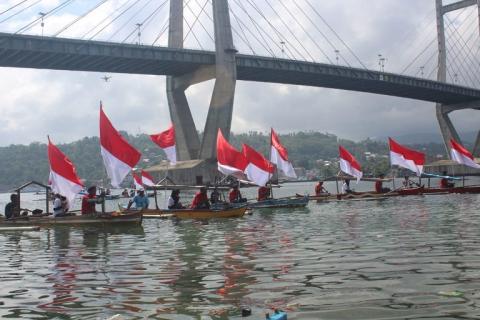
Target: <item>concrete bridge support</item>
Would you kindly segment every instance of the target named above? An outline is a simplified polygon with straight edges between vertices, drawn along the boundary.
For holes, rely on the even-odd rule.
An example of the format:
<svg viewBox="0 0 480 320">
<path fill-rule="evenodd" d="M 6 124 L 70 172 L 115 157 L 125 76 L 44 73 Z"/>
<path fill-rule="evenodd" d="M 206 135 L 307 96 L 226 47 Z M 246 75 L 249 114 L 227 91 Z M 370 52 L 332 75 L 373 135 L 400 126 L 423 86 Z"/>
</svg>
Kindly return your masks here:
<svg viewBox="0 0 480 320">
<path fill-rule="evenodd" d="M 477 135 L 476 141 L 474 145 L 473 153 L 474 157 L 479 157 L 480 159 L 480 130 Z"/>
</svg>

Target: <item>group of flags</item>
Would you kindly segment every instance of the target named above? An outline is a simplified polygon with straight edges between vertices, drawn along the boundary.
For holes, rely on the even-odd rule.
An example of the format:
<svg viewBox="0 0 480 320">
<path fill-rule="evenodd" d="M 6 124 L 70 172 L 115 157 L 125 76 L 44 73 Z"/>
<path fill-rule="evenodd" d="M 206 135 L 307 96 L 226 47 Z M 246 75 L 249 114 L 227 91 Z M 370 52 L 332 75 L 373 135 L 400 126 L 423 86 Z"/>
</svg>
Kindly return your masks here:
<svg viewBox="0 0 480 320">
<path fill-rule="evenodd" d="M 112 186 L 118 187 L 124 179 L 135 167 L 141 157 L 141 153 L 132 146 L 127 141 L 114 127 L 104 112 L 100 103 L 100 144 L 101 152 L 106 171 Z M 83 183 L 76 173 L 75 167 L 68 157 L 57 147 L 53 143 L 48 136 L 48 156 L 50 164 L 50 172 L 49 183 L 53 192 L 62 194 L 71 202 L 75 197 L 84 187 Z M 174 127 L 172 125 L 170 128 L 159 134 L 150 135 L 151 140 L 164 150 L 171 164 L 176 164 L 175 135 Z M 152 186 L 155 184 L 152 177 L 142 169 L 139 175 L 133 174 L 134 182 L 136 189 L 141 189 L 145 186 Z"/>
<path fill-rule="evenodd" d="M 247 179 L 260 186 L 265 186 L 277 170 L 288 177 L 297 178 L 292 164 L 289 160 L 286 148 L 282 145 L 278 136 L 272 127 L 270 138 L 271 147 L 269 160 L 250 146 L 243 144 L 241 151 L 236 150 L 225 138 L 219 128 L 217 136 L 217 152 L 218 170 L 226 175 L 231 175 L 241 179 Z M 118 187 L 124 179 L 134 168 L 141 157 L 141 153 L 132 146 L 128 142 L 114 127 L 104 112 L 100 103 L 100 138 L 101 152 L 106 170 L 112 186 Z M 84 186 L 77 174 L 75 167 L 68 157 L 57 148 L 48 137 L 48 156 L 50 164 L 50 173 L 49 182 L 52 188 L 53 192 L 62 194 L 71 202 Z M 391 163 L 410 170 L 419 176 L 422 174 L 425 161 L 425 154 L 408 148 L 389 138 L 390 155 Z M 156 134 L 150 135 L 151 140 L 159 146 L 166 154 L 171 164 L 176 164 L 175 130 L 172 124 L 166 131 Z M 363 174 L 360 164 L 350 152 L 343 147 L 339 145 L 340 167 L 341 171 L 360 180 Z M 453 138 L 450 142 L 452 160 L 464 165 L 480 169 L 480 165 L 475 162 L 471 153 Z M 152 177 L 142 169 L 139 175 L 133 173 L 134 183 L 137 189 L 155 185 Z"/>
<path fill-rule="evenodd" d="M 389 138 L 390 156 L 391 165 L 397 165 L 400 167 L 408 169 L 414 172 L 417 176 L 421 176 L 425 162 L 425 154 L 408 148 L 399 144 L 391 138 Z M 363 174 L 360 165 L 353 155 L 340 145 L 339 149 L 340 157 L 340 167 L 343 172 L 354 177 L 359 181 Z M 450 151 L 452 160 L 456 162 L 473 168 L 480 169 L 480 165 L 476 163 L 472 154 L 462 145 L 453 139 L 450 139 Z"/>
</svg>

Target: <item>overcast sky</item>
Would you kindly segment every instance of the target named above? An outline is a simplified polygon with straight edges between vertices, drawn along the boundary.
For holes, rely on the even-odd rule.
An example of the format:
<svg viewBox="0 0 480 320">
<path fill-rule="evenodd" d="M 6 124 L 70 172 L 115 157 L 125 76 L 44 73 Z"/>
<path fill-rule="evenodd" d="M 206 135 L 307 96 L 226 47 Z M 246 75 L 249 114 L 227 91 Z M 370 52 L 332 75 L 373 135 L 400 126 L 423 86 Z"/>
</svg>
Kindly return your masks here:
<svg viewBox="0 0 480 320">
<path fill-rule="evenodd" d="M 117 129 L 134 133 L 156 133 L 166 128 L 170 122 L 165 91 L 165 77 L 113 74 L 110 82 L 103 82 L 101 73 L 0 68 L 1 103 L 0 108 L 0 145 L 24 144 L 36 141 L 45 142 L 48 133 L 56 143 L 69 142 L 87 136 L 98 135 L 98 106 L 101 99 L 108 115 Z M 378 136 L 395 136 L 417 132 L 438 132 L 433 103 L 362 93 L 319 88 L 237 81 L 232 128 L 232 132 L 268 131 L 271 126 L 283 133 L 304 130 L 317 130 L 356 140 Z M 309 0 L 321 16 L 328 22 L 368 68 L 378 70 L 379 54 L 386 58 L 385 71 L 400 72 L 426 47 L 425 54 L 407 70 L 407 74 L 420 76 L 420 66 L 424 66 L 424 76 L 434 77 L 436 61 L 435 44 L 428 48 L 427 44 L 435 38 L 434 0 Z M 318 62 L 336 61 L 335 48 L 352 66 L 361 66 L 308 5 L 306 0 L 298 0 L 299 7 L 286 0 L 282 6 L 277 0 L 254 1 L 269 21 L 263 19 L 246 1 L 241 2 L 250 13 L 250 17 L 243 12 L 240 1 L 230 0 L 230 6 L 240 19 L 231 16 L 236 46 L 241 53 L 264 55 L 291 56 L 297 59 L 313 57 Z M 159 14 L 149 20 L 149 27 L 142 30 L 141 43 L 150 44 L 161 34 L 157 45 L 166 45 L 166 33 L 160 34 L 168 9 L 168 3 L 162 8 L 163 0 L 143 0 L 146 8 L 141 12 L 141 1 L 138 5 L 138 15 L 127 23 L 128 17 L 116 20 L 94 39 L 136 42 L 135 21 L 141 21 L 157 8 Z M 110 0 L 59 36 L 80 38 L 93 26 L 107 17 L 110 22 L 126 0 Z M 214 81 L 192 86 L 187 93 L 198 131 L 203 129 Z M 100 1 L 92 0 L 75 4 L 45 20 L 44 34 L 51 35 Z M 0 24 L 0 32 L 14 32 L 38 16 L 38 12 L 46 12 L 62 2 L 55 0 L 44 0 L 39 4 Z M 464 110 L 451 115 L 459 131 L 480 130 L 480 111 Z M 212 49 L 213 42 L 198 22 L 187 38 L 185 47 L 200 48 L 194 34 L 205 49 Z M 266 40 L 273 53 L 260 44 L 246 30 L 255 30 L 252 19 L 266 30 L 273 25 L 278 31 L 267 31 L 273 38 Z M 195 20 L 193 12 L 200 12 L 205 0 L 191 0 L 185 14 L 190 23 Z M 462 13 L 455 24 L 460 32 L 469 32 L 468 22 L 471 16 L 468 10 Z M 0 12 L 19 2 L 18 0 L 1 1 Z M 207 29 L 211 29 L 211 22 L 204 13 L 199 19 Z M 41 34 L 41 28 L 37 24 L 24 34 Z M 459 71 L 450 72 L 456 74 L 460 81 L 468 76 Z M 0 21 L 16 11 L 12 10 L 0 16 Z M 308 13 L 312 23 L 301 13 L 301 9 Z M 249 44 L 240 36 L 242 27 Z M 333 47 L 320 33 L 326 34 Z M 282 54 L 280 41 L 285 41 Z M 339 64 L 347 63 L 339 56 Z M 307 50 L 302 51 L 300 42 Z M 478 33 L 475 42 L 478 47 Z"/>
</svg>

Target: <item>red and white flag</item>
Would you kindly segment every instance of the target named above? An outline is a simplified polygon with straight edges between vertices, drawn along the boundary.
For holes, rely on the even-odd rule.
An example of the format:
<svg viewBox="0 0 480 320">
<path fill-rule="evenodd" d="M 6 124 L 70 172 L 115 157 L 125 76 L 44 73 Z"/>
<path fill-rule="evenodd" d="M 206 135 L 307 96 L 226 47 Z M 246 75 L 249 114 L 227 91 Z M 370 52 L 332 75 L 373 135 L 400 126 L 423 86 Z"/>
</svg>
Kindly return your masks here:
<svg viewBox="0 0 480 320">
<path fill-rule="evenodd" d="M 49 183 L 53 192 L 58 193 L 66 197 L 71 204 L 74 201 L 75 197 L 83 188 L 83 184 L 77 175 L 75 167 L 67 156 L 51 142 L 50 138 L 48 138 L 48 155 L 50 166 L 50 170 Z"/>
<path fill-rule="evenodd" d="M 391 165 L 397 165 L 415 172 L 417 176 L 421 176 L 425 162 L 425 154 L 408 148 L 399 144 L 395 141 L 389 137 L 390 155 Z"/>
<path fill-rule="evenodd" d="M 283 172 L 285 176 L 293 178 L 297 178 L 297 177 L 292 164 L 288 158 L 288 153 L 285 147 L 281 143 L 276 133 L 272 127 L 271 132 L 271 152 L 270 161 L 277 166 L 278 169 Z"/>
<path fill-rule="evenodd" d="M 136 190 L 143 190 L 144 188 L 143 186 L 141 177 L 136 174 L 132 172 L 133 180 L 134 182 L 134 186 Z"/>
<path fill-rule="evenodd" d="M 346 149 L 341 146 L 339 146 L 340 161 L 340 170 L 347 174 L 357 178 L 357 183 L 362 178 L 363 174 L 361 170 L 361 168 L 359 164 L 353 155 L 349 153 Z"/>
<path fill-rule="evenodd" d="M 173 124 L 172 124 L 169 129 L 158 134 L 150 135 L 151 140 L 155 143 L 161 148 L 162 148 L 171 164 L 174 165 L 176 162 L 176 157 L 175 134 L 175 130 Z"/>
<path fill-rule="evenodd" d="M 242 152 L 248 162 L 248 164 L 244 171 L 248 179 L 256 184 L 260 186 L 265 186 L 272 176 L 275 170 L 275 166 L 254 149 L 244 143 L 242 146 Z"/>
<path fill-rule="evenodd" d="M 480 164 L 476 163 L 472 154 L 463 146 L 459 143 L 457 142 L 453 139 L 450 140 L 451 148 L 451 158 L 455 161 L 466 166 L 472 167 L 473 168 L 480 169 Z"/>
<path fill-rule="evenodd" d="M 113 126 L 110 121 L 104 113 L 102 105 L 100 105 L 100 136 L 101 152 L 107 173 L 111 181 L 111 186 L 118 187 L 125 177 L 139 161 L 141 156 L 140 152 L 139 152 L 127 142 Z"/>
<path fill-rule="evenodd" d="M 148 186 L 154 186 L 155 184 L 153 180 L 154 180 L 152 176 L 147 172 L 143 170 L 141 170 L 141 180 L 143 185 Z"/>
<path fill-rule="evenodd" d="M 220 129 L 219 128 L 217 136 L 217 163 L 219 171 L 226 175 L 231 175 L 236 177 L 239 179 L 246 179 L 244 172 L 248 164 L 248 162 L 244 155 L 233 147 L 228 142 L 224 137 Z"/>
</svg>

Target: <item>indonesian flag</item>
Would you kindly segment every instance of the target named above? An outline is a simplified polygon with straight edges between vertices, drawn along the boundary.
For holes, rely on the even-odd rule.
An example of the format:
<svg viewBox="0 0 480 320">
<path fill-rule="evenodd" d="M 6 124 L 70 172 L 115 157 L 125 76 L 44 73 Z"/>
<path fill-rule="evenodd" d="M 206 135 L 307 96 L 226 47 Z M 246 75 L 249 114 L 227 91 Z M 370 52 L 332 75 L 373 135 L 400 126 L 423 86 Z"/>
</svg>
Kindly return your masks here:
<svg viewBox="0 0 480 320">
<path fill-rule="evenodd" d="M 153 177 L 147 172 L 143 170 L 141 170 L 141 181 L 143 185 L 148 186 L 153 186 L 156 184 L 153 181 Z"/>
<path fill-rule="evenodd" d="M 217 163 L 219 171 L 226 175 L 231 175 L 236 177 L 240 179 L 245 179 L 245 175 L 244 172 L 248 164 L 248 162 L 244 155 L 233 147 L 228 142 L 224 137 L 220 129 L 219 128 L 217 136 Z"/>
<path fill-rule="evenodd" d="M 249 146 L 243 143 L 242 148 L 242 152 L 248 162 L 248 164 L 244 171 L 248 179 L 256 184 L 260 186 L 265 186 L 270 179 L 273 174 L 275 170 L 274 165 L 255 150 Z"/>
<path fill-rule="evenodd" d="M 103 111 L 102 105 L 100 105 L 100 136 L 101 152 L 107 173 L 111 181 L 111 185 L 114 187 L 118 187 L 125 177 L 138 162 L 141 156 L 140 152 L 139 152 L 127 142 L 113 126 Z"/>
<path fill-rule="evenodd" d="M 281 143 L 276 133 L 272 127 L 271 132 L 271 154 L 270 159 L 271 163 L 275 164 L 279 170 L 281 170 L 285 176 L 293 178 L 297 178 L 297 177 L 292 164 L 288 159 L 288 153 L 285 147 Z"/>
<path fill-rule="evenodd" d="M 67 156 L 51 142 L 50 138 L 48 138 L 48 155 L 50 166 L 50 170 L 49 183 L 53 192 L 58 193 L 66 197 L 71 204 L 74 201 L 75 197 L 83 188 L 83 184 L 77 175 L 75 167 Z"/>
<path fill-rule="evenodd" d="M 172 124 L 169 129 L 158 134 L 150 135 L 151 140 L 155 143 L 161 148 L 162 148 L 170 162 L 173 166 L 176 162 L 176 158 L 175 135 L 175 130 L 173 124 Z"/>
<path fill-rule="evenodd" d="M 473 168 L 480 169 L 480 165 L 479 164 L 475 162 L 473 155 L 463 146 L 459 143 L 457 142 L 453 139 L 450 140 L 451 148 L 451 158 L 455 161 L 466 166 L 472 167 Z"/>
<path fill-rule="evenodd" d="M 141 177 L 134 173 L 132 173 L 134 182 L 134 185 L 136 190 L 140 190 L 144 189 L 143 186 Z"/>
<path fill-rule="evenodd" d="M 391 165 L 397 165 L 404 168 L 408 169 L 414 172 L 419 176 L 422 174 L 425 161 L 425 154 L 405 147 L 399 144 L 395 141 L 389 137 L 390 155 Z"/>
<path fill-rule="evenodd" d="M 341 146 L 339 146 L 340 161 L 340 170 L 347 174 L 353 176 L 357 178 L 357 183 L 359 182 L 363 175 L 361 168 L 359 164 L 353 155 L 349 153 L 346 149 Z"/>
</svg>

